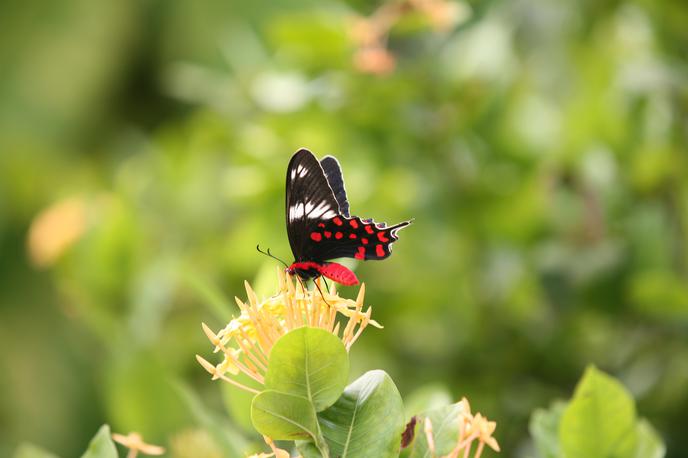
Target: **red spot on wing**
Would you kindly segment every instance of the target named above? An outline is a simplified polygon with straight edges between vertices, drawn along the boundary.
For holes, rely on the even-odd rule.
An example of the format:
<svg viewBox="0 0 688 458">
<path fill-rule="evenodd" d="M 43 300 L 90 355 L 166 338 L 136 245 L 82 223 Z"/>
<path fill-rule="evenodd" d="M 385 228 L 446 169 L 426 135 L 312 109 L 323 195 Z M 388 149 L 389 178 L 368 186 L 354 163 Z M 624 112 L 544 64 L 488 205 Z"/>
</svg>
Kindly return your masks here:
<svg viewBox="0 0 688 458">
<path fill-rule="evenodd" d="M 320 233 L 316 232 L 312 232 L 310 235 L 310 238 L 315 241 L 318 242 L 322 240 L 322 236 Z"/>
<path fill-rule="evenodd" d="M 329 231 L 324 231 L 324 233 L 325 237 L 329 239 L 331 237 L 332 233 Z"/>
<path fill-rule="evenodd" d="M 365 259 L 365 247 L 361 246 L 357 248 L 359 249 L 358 250 L 357 253 L 353 256 L 357 259 L 361 260 Z"/>
<path fill-rule="evenodd" d="M 352 228 L 356 229 L 359 226 L 357 221 L 354 219 L 353 219 L 349 221 L 349 222 Z"/>
<path fill-rule="evenodd" d="M 376 247 L 376 255 L 379 257 L 383 257 L 385 256 L 385 252 L 382 245 L 381 244 L 377 244 Z"/>
<path fill-rule="evenodd" d="M 374 232 L 374 230 L 372 226 L 368 225 L 364 226 L 364 227 L 367 233 L 372 235 Z"/>
<path fill-rule="evenodd" d="M 341 232 L 336 232 L 335 234 L 335 238 L 337 239 L 341 239 L 343 237 L 343 233 Z"/>
<path fill-rule="evenodd" d="M 349 236 L 350 239 L 355 239 L 357 238 L 357 234 L 353 233 L 352 232 Z"/>
<path fill-rule="evenodd" d="M 367 245 L 369 242 L 370 241 L 366 238 L 364 236 L 361 240 L 361 242 L 365 245 Z"/>
<path fill-rule="evenodd" d="M 381 242 L 389 242 L 390 239 L 385 236 L 384 232 L 378 232 L 377 235 L 378 240 Z"/>
<path fill-rule="evenodd" d="M 341 226 L 343 223 L 340 217 L 334 217 L 332 220 L 336 225 Z"/>
</svg>

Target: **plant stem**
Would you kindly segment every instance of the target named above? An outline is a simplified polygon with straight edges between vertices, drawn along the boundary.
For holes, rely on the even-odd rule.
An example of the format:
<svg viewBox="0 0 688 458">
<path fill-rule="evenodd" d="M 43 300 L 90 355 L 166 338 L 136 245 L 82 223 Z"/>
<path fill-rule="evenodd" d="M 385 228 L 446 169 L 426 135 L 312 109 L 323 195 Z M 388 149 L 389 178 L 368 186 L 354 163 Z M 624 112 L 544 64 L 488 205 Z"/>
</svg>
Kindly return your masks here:
<svg viewBox="0 0 688 458">
<path fill-rule="evenodd" d="M 317 420 L 317 412 L 315 412 L 315 408 L 313 408 L 314 412 L 316 416 L 316 428 L 317 428 L 315 440 L 315 444 L 321 454 L 322 458 L 330 458 L 329 452 L 329 448 L 322 434 L 319 422 Z"/>
</svg>

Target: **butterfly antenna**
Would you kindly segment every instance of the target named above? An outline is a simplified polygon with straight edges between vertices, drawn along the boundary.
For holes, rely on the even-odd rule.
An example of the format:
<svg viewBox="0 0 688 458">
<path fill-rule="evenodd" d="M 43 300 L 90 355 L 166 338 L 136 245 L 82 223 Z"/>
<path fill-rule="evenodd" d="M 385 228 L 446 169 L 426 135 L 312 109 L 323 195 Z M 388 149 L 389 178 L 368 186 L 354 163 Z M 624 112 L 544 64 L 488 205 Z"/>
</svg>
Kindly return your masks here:
<svg viewBox="0 0 688 458">
<path fill-rule="evenodd" d="M 258 250 L 257 251 L 282 263 L 285 267 L 289 268 L 288 264 L 279 258 L 275 256 L 271 253 L 269 248 L 265 251 L 261 250 L 258 244 L 256 248 Z"/>
</svg>

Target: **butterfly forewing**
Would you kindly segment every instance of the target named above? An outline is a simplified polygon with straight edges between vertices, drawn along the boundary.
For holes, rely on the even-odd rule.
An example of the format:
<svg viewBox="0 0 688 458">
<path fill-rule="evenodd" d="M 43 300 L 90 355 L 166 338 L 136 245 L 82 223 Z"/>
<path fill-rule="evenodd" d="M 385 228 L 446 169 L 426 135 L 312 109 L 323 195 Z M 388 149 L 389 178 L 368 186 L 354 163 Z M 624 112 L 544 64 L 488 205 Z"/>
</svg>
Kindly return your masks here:
<svg viewBox="0 0 688 458">
<path fill-rule="evenodd" d="M 329 185 L 324 171 L 321 165 L 312 153 L 305 149 L 300 149 L 292 158 L 287 169 L 286 209 L 287 231 L 291 248 L 297 261 L 323 261 L 318 247 L 309 236 L 316 229 L 318 224 L 328 221 L 335 217 L 340 215 L 339 206 L 332 190 Z"/>
</svg>

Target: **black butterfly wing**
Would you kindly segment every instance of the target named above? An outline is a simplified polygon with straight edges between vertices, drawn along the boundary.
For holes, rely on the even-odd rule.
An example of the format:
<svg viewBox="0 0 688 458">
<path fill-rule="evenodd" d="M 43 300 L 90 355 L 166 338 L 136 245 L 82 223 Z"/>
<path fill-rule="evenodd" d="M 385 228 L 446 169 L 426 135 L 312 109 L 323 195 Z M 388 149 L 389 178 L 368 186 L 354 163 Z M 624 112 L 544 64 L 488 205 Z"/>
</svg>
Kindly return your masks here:
<svg viewBox="0 0 688 458">
<path fill-rule="evenodd" d="M 328 183 L 334 194 L 339 206 L 339 210 L 342 215 L 349 218 L 349 205 L 344 184 L 343 176 L 339 162 L 335 157 L 328 155 L 321 160 L 320 163 L 325 173 Z"/>
<path fill-rule="evenodd" d="M 363 260 L 381 260 L 390 256 L 393 243 L 398 240 L 397 231 L 409 225 L 412 221 L 405 221 L 389 227 L 382 223 L 349 215 L 348 211 L 349 207 L 340 166 L 335 158 L 328 156 L 319 163 L 311 152 L 302 148 L 294 154 L 287 168 L 286 209 L 288 238 L 296 261 L 306 261 L 323 262 L 331 259 L 347 257 Z M 340 211 L 343 206 L 346 213 Z"/>
<path fill-rule="evenodd" d="M 286 186 L 286 222 L 289 242 L 296 261 L 311 261 L 322 262 L 321 249 L 310 236 L 318 228 L 318 224 L 322 224 L 340 215 L 339 205 L 329 184 L 322 166 L 311 152 L 306 149 L 301 149 L 292 156 L 287 169 Z"/>
</svg>

